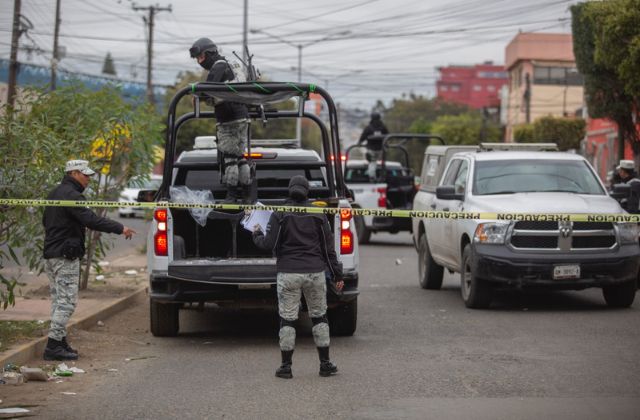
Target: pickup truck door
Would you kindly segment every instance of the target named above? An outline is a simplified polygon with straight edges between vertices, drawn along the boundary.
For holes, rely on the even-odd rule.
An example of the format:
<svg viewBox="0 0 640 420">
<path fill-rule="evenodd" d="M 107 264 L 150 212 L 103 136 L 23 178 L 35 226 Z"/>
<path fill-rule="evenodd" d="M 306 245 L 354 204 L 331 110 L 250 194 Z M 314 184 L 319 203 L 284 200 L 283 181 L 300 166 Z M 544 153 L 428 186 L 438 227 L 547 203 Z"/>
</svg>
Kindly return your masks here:
<svg viewBox="0 0 640 420">
<path fill-rule="evenodd" d="M 460 243 L 460 221 L 453 219 L 443 219 L 443 260 L 450 266 L 459 267 L 461 258 Z M 467 190 L 469 167 L 469 162 L 466 160 L 461 160 L 452 184 L 454 185 L 456 194 L 460 194 L 465 195 Z M 462 211 L 464 202 L 461 200 L 440 200 L 443 206 L 442 211 L 447 209 L 452 212 Z"/>
<path fill-rule="evenodd" d="M 446 243 L 448 238 L 445 235 L 445 219 L 438 219 L 434 218 L 426 220 L 426 226 L 427 238 L 433 258 L 441 264 L 447 261 L 446 257 L 448 244 Z M 440 185 L 453 185 L 454 181 L 462 160 L 460 159 L 452 159 L 446 169 Z M 433 194 L 433 202 L 429 204 L 426 210 L 441 211 L 450 211 L 450 200 L 440 200 Z"/>
</svg>

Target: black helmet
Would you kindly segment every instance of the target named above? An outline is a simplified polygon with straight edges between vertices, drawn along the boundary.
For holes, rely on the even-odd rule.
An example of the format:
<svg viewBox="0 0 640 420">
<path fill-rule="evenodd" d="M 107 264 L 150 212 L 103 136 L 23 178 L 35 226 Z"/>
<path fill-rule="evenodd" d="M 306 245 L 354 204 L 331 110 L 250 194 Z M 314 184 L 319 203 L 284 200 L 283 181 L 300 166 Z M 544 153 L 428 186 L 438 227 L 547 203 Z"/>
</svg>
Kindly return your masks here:
<svg viewBox="0 0 640 420">
<path fill-rule="evenodd" d="M 193 59 L 197 57 L 204 52 L 209 52 L 213 54 L 217 54 L 217 46 L 208 38 L 201 38 L 196 41 L 189 50 L 190 55 Z"/>
<path fill-rule="evenodd" d="M 309 184 L 307 180 L 303 175 L 297 175 L 292 177 L 289 183 L 289 196 L 293 199 L 299 201 L 307 200 L 309 188 Z"/>
<path fill-rule="evenodd" d="M 371 120 L 380 120 L 381 118 L 381 117 L 380 113 L 376 112 L 372 112 L 370 118 L 371 116 Z"/>
</svg>

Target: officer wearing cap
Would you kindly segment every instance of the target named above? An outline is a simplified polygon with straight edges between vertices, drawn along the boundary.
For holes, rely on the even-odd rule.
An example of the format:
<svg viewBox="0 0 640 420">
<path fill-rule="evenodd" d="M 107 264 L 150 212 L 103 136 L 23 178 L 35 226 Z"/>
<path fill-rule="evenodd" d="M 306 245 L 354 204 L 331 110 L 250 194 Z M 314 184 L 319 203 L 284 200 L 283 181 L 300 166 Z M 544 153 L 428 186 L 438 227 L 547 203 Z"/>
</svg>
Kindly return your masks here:
<svg viewBox="0 0 640 420">
<path fill-rule="evenodd" d="M 69 346 L 66 336 L 66 324 L 76 308 L 80 270 L 80 259 L 84 256 L 85 228 L 104 232 L 122 234 L 129 240 L 136 231 L 115 221 L 97 215 L 87 207 L 61 207 L 47 206 L 44 211 L 43 222 L 45 233 L 43 256 L 45 260 L 45 270 L 49 279 L 52 306 L 50 327 L 47 344 L 44 353 L 44 360 L 77 360 L 78 352 Z M 89 167 L 87 160 L 69 160 L 65 166 L 65 174 L 62 181 L 48 196 L 47 200 L 62 200 L 85 201 L 83 193 L 95 172 Z"/>
<path fill-rule="evenodd" d="M 258 225 L 254 227 L 253 240 L 258 247 L 267 250 L 272 250 L 276 258 L 278 307 L 280 318 L 279 341 L 282 359 L 281 365 L 276 371 L 276 377 L 292 378 L 291 367 L 296 335 L 295 322 L 298 318 L 301 297 L 303 293 L 312 323 L 312 333 L 318 352 L 320 363 L 319 376 L 333 376 L 339 369 L 330 361 L 329 354 L 330 335 L 327 317 L 326 288 L 325 272 L 327 268 L 332 274 L 337 290 L 341 290 L 344 285 L 342 279 L 342 267 L 335 254 L 333 234 L 325 214 L 287 213 L 274 212 L 271 216 L 264 235 Z M 289 199 L 286 204 L 290 206 L 307 206 L 309 183 L 304 176 L 296 175 L 289 182 Z"/>
<path fill-rule="evenodd" d="M 632 181 L 640 181 L 636 177 L 635 164 L 633 160 L 620 160 L 618 167 L 617 166 L 617 171 L 620 177 L 621 182 L 625 183 L 629 183 Z"/>
<path fill-rule="evenodd" d="M 217 130 L 218 153 L 222 153 L 222 160 L 224 164 L 223 181 L 227 188 L 227 196 L 224 202 L 233 203 L 239 201 L 248 201 L 250 183 L 250 168 L 244 156 L 246 150 L 249 125 L 247 105 L 240 103 L 216 100 L 208 97 L 207 102 L 214 104 Z M 239 64 L 220 55 L 217 46 L 208 38 L 200 38 L 192 46 L 189 51 L 192 58 L 196 59 L 199 65 L 208 71 L 206 82 L 220 83 L 225 82 L 245 82 L 246 78 L 242 68 Z"/>
</svg>

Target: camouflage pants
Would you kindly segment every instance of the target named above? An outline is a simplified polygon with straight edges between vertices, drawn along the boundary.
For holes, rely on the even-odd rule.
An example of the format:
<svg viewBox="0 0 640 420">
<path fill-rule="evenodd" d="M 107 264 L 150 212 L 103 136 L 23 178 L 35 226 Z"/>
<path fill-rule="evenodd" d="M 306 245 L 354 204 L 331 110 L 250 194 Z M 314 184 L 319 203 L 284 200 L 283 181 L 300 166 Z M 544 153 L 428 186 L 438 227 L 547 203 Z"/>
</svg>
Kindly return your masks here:
<svg viewBox="0 0 640 420">
<path fill-rule="evenodd" d="M 80 259 L 69 260 L 62 258 L 52 258 L 45 260 L 45 270 L 49 279 L 50 284 L 51 304 L 51 319 L 50 330 L 48 336 L 53 339 L 60 341 L 66 336 L 66 326 L 76 307 L 78 296 L 78 287 L 80 271 Z"/>
<path fill-rule="evenodd" d="M 284 351 L 293 350 L 295 346 L 296 329 L 288 323 L 298 319 L 301 297 L 303 292 L 308 307 L 309 315 L 313 323 L 312 333 L 317 347 L 328 347 L 330 343 L 329 328 L 326 317 L 327 304 L 326 299 L 326 281 L 324 272 L 314 273 L 286 273 L 278 272 L 277 277 L 277 287 L 279 315 L 286 322 L 282 322 L 279 334 L 280 342 L 280 348 Z"/>
<path fill-rule="evenodd" d="M 246 120 L 240 120 L 219 124 L 217 127 L 217 149 L 224 154 L 225 171 L 223 175 L 222 182 L 228 186 L 235 187 L 239 184 L 243 186 L 250 185 L 250 168 L 243 156 L 246 151 L 247 145 L 247 135 L 249 124 Z"/>
</svg>

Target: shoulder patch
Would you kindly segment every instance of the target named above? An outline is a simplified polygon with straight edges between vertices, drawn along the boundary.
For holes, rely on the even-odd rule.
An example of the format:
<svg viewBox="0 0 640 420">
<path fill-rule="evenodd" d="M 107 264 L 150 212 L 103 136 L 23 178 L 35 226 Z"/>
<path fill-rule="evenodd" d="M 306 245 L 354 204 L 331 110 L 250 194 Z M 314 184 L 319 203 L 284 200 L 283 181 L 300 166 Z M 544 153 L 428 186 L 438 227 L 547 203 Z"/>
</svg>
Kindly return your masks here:
<svg viewBox="0 0 640 420">
<path fill-rule="evenodd" d="M 327 202 L 318 200 L 316 201 L 311 202 L 311 205 L 317 207 L 326 207 L 328 206 Z"/>
</svg>

